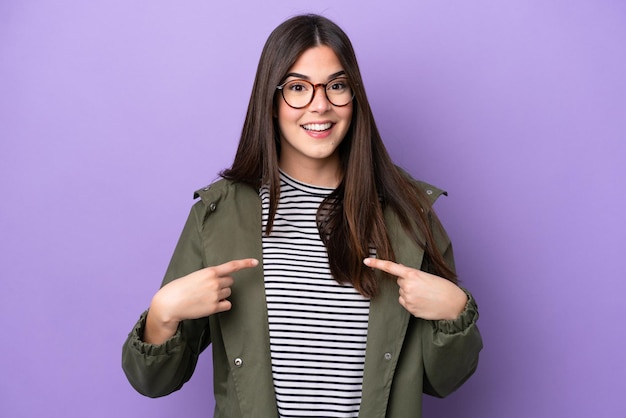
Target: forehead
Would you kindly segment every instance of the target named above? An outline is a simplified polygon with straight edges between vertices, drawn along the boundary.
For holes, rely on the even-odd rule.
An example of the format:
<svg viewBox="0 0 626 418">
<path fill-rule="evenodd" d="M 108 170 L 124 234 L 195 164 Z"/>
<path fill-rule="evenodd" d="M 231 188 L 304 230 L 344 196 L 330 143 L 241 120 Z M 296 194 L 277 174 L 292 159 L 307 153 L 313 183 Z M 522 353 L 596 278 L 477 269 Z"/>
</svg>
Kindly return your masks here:
<svg viewBox="0 0 626 418">
<path fill-rule="evenodd" d="M 343 70 L 342 64 L 333 50 L 329 46 L 322 45 L 305 50 L 289 70 L 290 74 L 292 72 L 305 75 L 311 78 L 319 77 L 326 78 L 328 75 L 336 73 Z"/>
</svg>

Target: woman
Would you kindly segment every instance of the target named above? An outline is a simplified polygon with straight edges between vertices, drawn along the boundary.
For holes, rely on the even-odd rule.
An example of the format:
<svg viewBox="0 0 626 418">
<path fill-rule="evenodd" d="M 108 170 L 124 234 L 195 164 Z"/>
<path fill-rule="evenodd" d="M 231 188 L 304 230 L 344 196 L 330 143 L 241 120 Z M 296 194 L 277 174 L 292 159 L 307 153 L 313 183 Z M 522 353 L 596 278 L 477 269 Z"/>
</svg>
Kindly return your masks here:
<svg viewBox="0 0 626 418">
<path fill-rule="evenodd" d="M 420 417 L 422 391 L 442 398 L 460 386 L 475 371 L 482 342 L 476 323 L 478 311 L 470 294 L 457 286 L 450 241 L 430 206 L 442 191 L 411 179 L 391 162 L 374 123 L 352 46 L 344 32 L 330 20 L 313 14 L 288 19 L 271 33 L 262 53 L 238 150 L 232 167 L 221 173 L 223 179 L 195 193 L 201 199 L 192 208 L 162 285 L 128 337 L 123 349 L 123 367 L 130 382 L 140 393 L 157 398 L 179 389 L 192 376 L 199 354 L 212 343 L 216 417 L 336 416 L 347 417 Z"/>
</svg>

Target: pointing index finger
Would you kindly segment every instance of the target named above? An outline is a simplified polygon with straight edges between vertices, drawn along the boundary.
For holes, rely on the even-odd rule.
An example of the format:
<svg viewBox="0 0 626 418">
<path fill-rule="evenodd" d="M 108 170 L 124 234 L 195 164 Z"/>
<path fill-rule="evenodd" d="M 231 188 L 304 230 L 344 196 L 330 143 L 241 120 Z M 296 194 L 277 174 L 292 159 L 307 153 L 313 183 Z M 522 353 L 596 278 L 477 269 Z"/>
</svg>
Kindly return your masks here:
<svg viewBox="0 0 626 418">
<path fill-rule="evenodd" d="M 219 276 L 226 276 L 243 269 L 250 268 L 254 267 L 258 265 L 258 260 L 253 258 L 249 258 L 243 259 L 232 260 L 228 262 L 224 263 L 220 265 L 214 266 L 215 273 Z"/>
<path fill-rule="evenodd" d="M 378 269 L 388 273 L 394 276 L 402 277 L 406 271 L 407 267 L 403 265 L 390 261 L 386 260 L 382 260 L 370 257 L 363 260 L 364 264 L 372 268 Z"/>
</svg>

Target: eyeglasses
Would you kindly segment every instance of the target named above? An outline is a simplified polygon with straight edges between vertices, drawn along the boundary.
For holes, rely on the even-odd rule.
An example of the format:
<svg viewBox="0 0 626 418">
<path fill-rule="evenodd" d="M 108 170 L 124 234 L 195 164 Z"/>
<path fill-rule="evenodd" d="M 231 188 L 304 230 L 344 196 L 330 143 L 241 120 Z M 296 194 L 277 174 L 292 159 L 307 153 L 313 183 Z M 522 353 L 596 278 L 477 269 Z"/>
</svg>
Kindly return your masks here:
<svg viewBox="0 0 626 418">
<path fill-rule="evenodd" d="M 276 89 L 280 90 L 283 98 L 289 106 L 296 109 L 300 109 L 309 105 L 313 100 L 318 87 L 323 87 L 327 99 L 333 106 L 342 107 L 347 105 L 354 99 L 354 94 L 348 82 L 348 79 L 344 77 L 338 77 L 324 84 L 322 83 L 314 84 L 306 80 L 298 79 L 288 81 L 276 87 Z"/>
</svg>

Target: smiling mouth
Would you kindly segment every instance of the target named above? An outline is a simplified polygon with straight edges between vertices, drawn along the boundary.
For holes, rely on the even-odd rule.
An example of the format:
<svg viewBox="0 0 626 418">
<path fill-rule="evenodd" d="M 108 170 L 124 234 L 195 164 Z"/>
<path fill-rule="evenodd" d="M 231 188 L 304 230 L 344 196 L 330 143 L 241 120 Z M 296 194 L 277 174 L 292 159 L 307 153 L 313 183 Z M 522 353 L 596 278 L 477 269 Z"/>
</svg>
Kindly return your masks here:
<svg viewBox="0 0 626 418">
<path fill-rule="evenodd" d="M 321 132 L 329 130 L 334 124 L 330 122 L 326 122 L 328 123 L 315 123 L 302 125 L 302 128 L 308 131 Z"/>
</svg>

